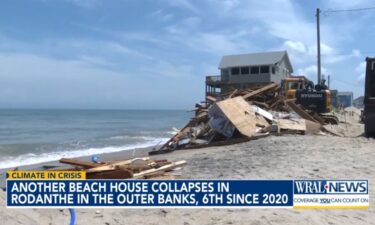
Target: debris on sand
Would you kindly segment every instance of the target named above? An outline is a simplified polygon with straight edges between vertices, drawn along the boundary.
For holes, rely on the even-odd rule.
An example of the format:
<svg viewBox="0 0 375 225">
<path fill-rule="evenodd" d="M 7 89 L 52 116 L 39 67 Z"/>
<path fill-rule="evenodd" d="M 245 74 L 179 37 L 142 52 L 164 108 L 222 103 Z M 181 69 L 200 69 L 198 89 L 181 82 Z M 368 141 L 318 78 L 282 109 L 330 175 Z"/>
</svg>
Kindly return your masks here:
<svg viewBox="0 0 375 225">
<path fill-rule="evenodd" d="M 271 134 L 277 135 L 288 134 L 322 134 L 324 122 L 317 114 L 313 114 L 295 103 L 295 99 L 288 99 L 284 96 L 279 94 L 280 86 L 274 83 L 271 83 L 252 90 L 250 89 L 240 91 L 236 89 L 232 93 L 219 97 L 207 96 L 205 102 L 195 105 L 195 116 L 180 130 L 158 149 L 150 152 L 150 155 L 170 152 L 179 149 L 185 149 L 232 144 L 251 140 L 267 136 Z"/>
</svg>

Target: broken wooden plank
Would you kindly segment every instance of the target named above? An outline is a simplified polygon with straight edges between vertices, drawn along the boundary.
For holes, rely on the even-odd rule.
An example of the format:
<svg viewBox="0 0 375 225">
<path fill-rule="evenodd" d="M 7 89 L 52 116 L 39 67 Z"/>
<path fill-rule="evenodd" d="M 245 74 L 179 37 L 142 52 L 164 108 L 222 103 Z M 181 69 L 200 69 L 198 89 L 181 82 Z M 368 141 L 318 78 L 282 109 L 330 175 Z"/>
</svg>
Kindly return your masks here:
<svg viewBox="0 0 375 225">
<path fill-rule="evenodd" d="M 235 89 L 228 97 L 228 98 L 232 98 L 238 91 L 238 89 Z"/>
<path fill-rule="evenodd" d="M 259 115 L 256 115 L 256 126 L 262 127 L 266 127 L 270 125 L 264 117 Z"/>
<path fill-rule="evenodd" d="M 307 120 L 311 120 L 310 121 L 319 123 L 320 122 L 315 119 L 308 113 L 293 102 L 287 102 L 287 105 L 294 111 L 302 118 Z"/>
<path fill-rule="evenodd" d="M 61 163 L 77 166 L 80 166 L 84 168 L 93 168 L 104 165 L 102 164 L 92 162 L 84 161 L 75 159 L 63 158 L 62 158 L 58 161 Z"/>
<path fill-rule="evenodd" d="M 271 121 L 273 121 L 273 117 L 271 113 L 268 112 L 257 106 L 253 105 L 251 106 L 253 110 L 256 114 L 258 114 Z"/>
<path fill-rule="evenodd" d="M 305 119 L 278 119 L 277 123 L 280 130 L 298 131 L 305 132 L 306 130 L 306 126 Z"/>
<path fill-rule="evenodd" d="M 175 140 L 176 136 L 177 137 L 183 132 L 187 129 L 190 128 L 191 124 L 191 121 L 189 121 L 181 130 L 174 135 L 165 143 L 157 150 L 153 151 L 151 152 L 161 151 L 163 151 L 164 148 L 170 144 L 168 143 L 170 143 Z M 151 154 L 153 153 L 149 152 L 149 155 L 153 155 Z"/>
<path fill-rule="evenodd" d="M 99 166 L 94 168 L 87 169 L 86 172 L 87 173 L 97 172 L 106 171 L 115 170 L 117 167 L 129 164 L 135 163 L 135 161 L 137 161 L 141 160 L 145 163 L 147 163 L 147 160 L 149 160 L 149 157 L 145 157 L 141 158 L 137 158 L 121 161 L 109 163 L 106 165 Z"/>
<path fill-rule="evenodd" d="M 141 178 L 145 176 L 149 176 L 153 174 L 156 174 L 160 172 L 163 172 L 172 170 L 178 167 L 182 166 L 186 164 L 186 162 L 185 160 L 181 160 L 183 161 L 173 162 L 170 164 L 157 168 L 155 168 L 143 171 L 139 173 L 134 174 L 133 177 L 134 178 Z"/>
<path fill-rule="evenodd" d="M 247 99 L 254 96 L 262 93 L 272 89 L 278 87 L 278 85 L 274 83 L 270 83 L 272 84 L 269 84 L 258 89 L 247 94 L 243 96 L 241 96 L 245 99 Z"/>
<path fill-rule="evenodd" d="M 217 100 L 215 97 L 211 96 L 206 96 L 206 100 L 207 100 L 211 102 L 216 102 Z"/>
</svg>

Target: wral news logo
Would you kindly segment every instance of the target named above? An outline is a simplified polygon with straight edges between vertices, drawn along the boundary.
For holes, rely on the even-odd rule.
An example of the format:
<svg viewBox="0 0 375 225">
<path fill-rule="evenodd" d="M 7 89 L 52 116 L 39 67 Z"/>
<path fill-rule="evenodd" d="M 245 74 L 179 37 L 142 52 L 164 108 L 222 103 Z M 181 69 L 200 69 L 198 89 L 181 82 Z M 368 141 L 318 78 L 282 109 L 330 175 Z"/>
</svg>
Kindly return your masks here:
<svg viewBox="0 0 375 225">
<path fill-rule="evenodd" d="M 368 194 L 368 180 L 294 180 L 294 194 Z"/>
<path fill-rule="evenodd" d="M 293 208 L 361 208 L 365 209 L 369 207 L 368 180 L 295 180 L 294 183 Z"/>
</svg>

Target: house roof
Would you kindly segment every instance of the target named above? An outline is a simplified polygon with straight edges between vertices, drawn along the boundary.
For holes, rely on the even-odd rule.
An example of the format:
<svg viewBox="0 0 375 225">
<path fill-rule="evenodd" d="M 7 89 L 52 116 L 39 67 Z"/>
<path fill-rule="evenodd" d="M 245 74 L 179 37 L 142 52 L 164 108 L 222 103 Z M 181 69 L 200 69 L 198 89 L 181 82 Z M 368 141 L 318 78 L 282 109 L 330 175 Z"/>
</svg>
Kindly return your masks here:
<svg viewBox="0 0 375 225">
<path fill-rule="evenodd" d="M 275 52 L 270 52 L 252 53 L 248 54 L 230 55 L 223 56 L 219 65 L 219 69 L 242 66 L 268 65 L 276 64 L 282 60 L 285 60 L 287 66 L 290 72 L 293 72 L 293 69 L 287 53 L 287 51 L 273 51 Z"/>
</svg>

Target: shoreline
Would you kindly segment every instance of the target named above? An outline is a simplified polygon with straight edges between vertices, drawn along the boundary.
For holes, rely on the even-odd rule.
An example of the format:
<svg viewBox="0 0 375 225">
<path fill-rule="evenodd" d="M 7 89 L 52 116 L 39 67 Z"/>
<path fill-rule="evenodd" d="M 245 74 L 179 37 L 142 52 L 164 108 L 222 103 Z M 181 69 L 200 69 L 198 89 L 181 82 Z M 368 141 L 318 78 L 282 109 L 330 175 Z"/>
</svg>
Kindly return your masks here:
<svg viewBox="0 0 375 225">
<path fill-rule="evenodd" d="M 298 135 L 268 136 L 269 137 L 233 145 L 187 150 L 179 150 L 172 153 L 152 156 L 152 158 L 158 159 L 165 158 L 172 161 L 186 160 L 187 164 L 175 173 L 180 174 L 182 179 L 321 179 L 367 179 L 369 183 L 369 191 L 370 199 L 375 199 L 375 167 L 371 167 L 375 158 L 375 139 L 326 136 Z M 322 210 L 270 209 L 259 210 L 246 208 L 240 209 L 212 208 L 202 209 L 154 208 L 144 209 L 138 208 L 134 209 L 124 208 L 113 209 L 109 208 L 82 208 L 76 209 L 77 224 L 154 224 L 163 224 L 167 225 L 184 224 L 196 225 L 207 224 L 298 224 L 306 220 L 306 225 L 321 224 L 368 224 L 375 219 L 375 209 L 370 206 L 368 210 L 348 209 Z M 69 214 L 68 210 L 50 209 L 8 209 L 4 207 L 6 199 L 5 194 L 0 191 L 0 200 L 3 206 L 0 210 L 0 217 L 5 218 L 4 223 L 9 225 L 13 221 L 18 221 L 18 224 L 68 224 Z M 118 154 L 110 154 L 101 157 L 108 159 L 118 156 Z M 126 156 L 120 153 L 121 158 Z"/>
</svg>

